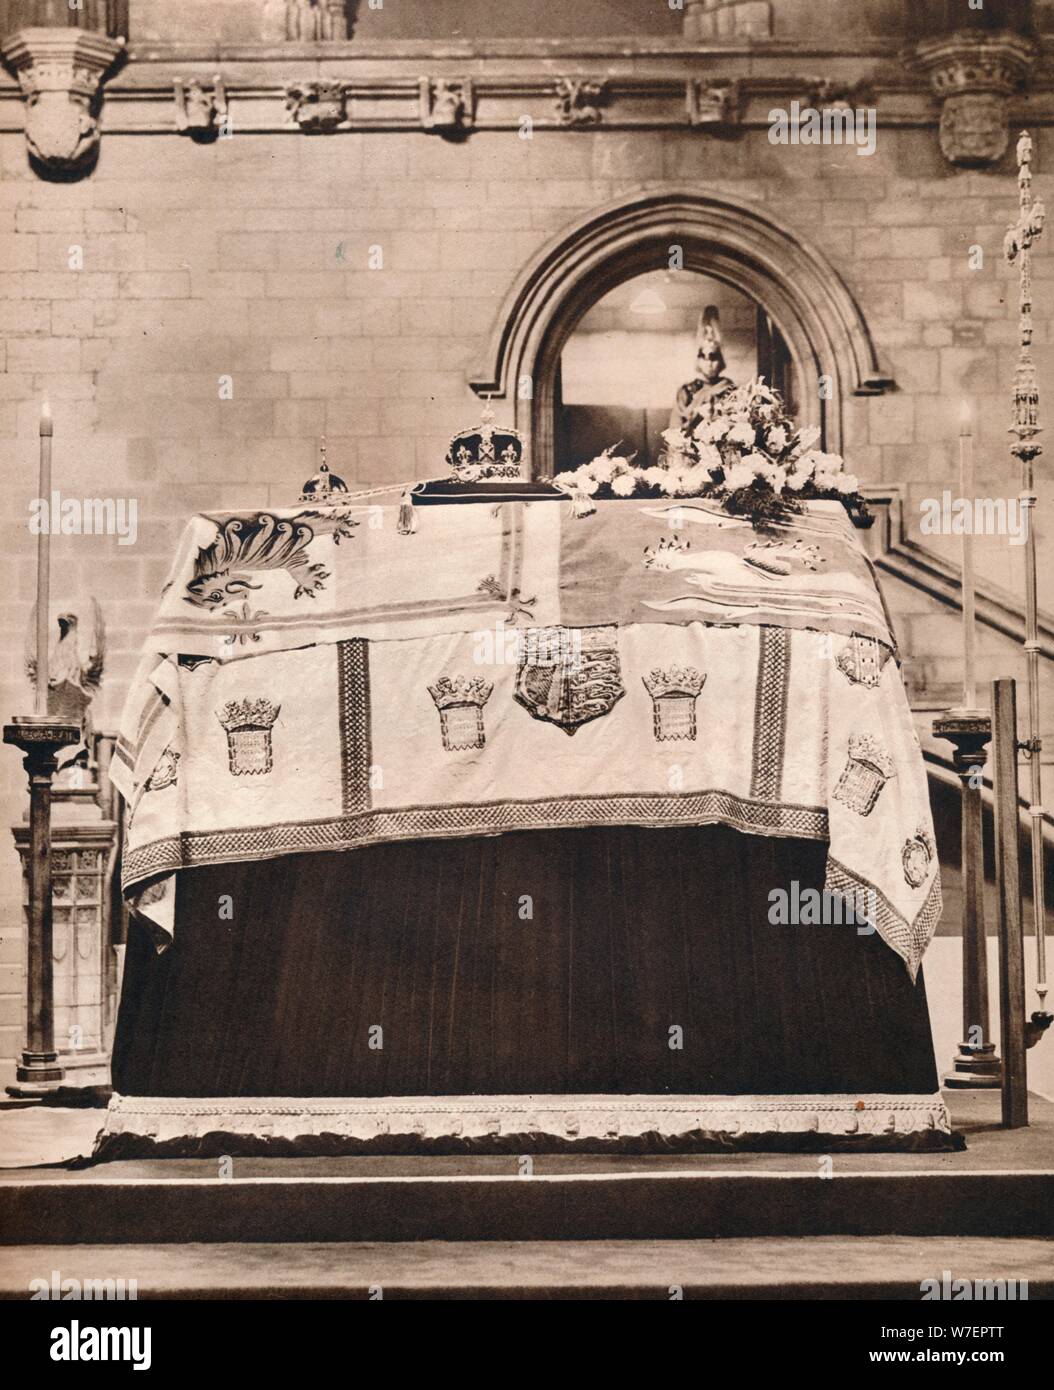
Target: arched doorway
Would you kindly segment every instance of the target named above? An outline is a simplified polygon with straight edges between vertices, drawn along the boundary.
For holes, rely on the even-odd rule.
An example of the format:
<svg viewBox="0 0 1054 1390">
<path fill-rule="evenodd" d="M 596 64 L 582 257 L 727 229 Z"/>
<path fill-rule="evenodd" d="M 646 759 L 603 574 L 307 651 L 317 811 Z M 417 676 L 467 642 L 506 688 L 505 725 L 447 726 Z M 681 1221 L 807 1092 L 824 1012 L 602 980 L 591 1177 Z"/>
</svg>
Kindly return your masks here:
<svg viewBox="0 0 1054 1390">
<path fill-rule="evenodd" d="M 825 448 L 841 450 L 843 399 L 851 394 L 877 395 L 893 384 L 881 368 L 860 310 L 837 271 L 818 250 L 755 205 L 693 191 L 663 190 L 636 193 L 584 215 L 545 245 L 521 272 L 499 312 L 481 364 L 468 378 L 476 392 L 511 402 L 515 427 L 530 433 L 533 476 L 556 472 L 560 360 L 566 343 L 589 310 L 623 282 L 672 267 L 715 279 L 748 296 L 760 307 L 786 347 L 797 385 L 797 412 L 800 423 L 820 426 Z"/>
<path fill-rule="evenodd" d="M 759 304 L 738 288 L 696 271 L 654 271 L 621 282 L 588 309 L 564 342 L 554 386 L 554 470 L 576 467 L 618 442 L 620 454 L 633 454 L 639 467 L 652 466 L 664 451 L 663 432 L 682 419 L 676 405 L 678 390 L 697 378 L 700 337 L 709 334 L 722 360 L 721 373 L 737 385 L 759 374 L 779 391 L 794 415 L 797 411 L 793 362 L 778 328 Z M 708 314 L 712 320 L 709 329 L 699 327 Z"/>
</svg>

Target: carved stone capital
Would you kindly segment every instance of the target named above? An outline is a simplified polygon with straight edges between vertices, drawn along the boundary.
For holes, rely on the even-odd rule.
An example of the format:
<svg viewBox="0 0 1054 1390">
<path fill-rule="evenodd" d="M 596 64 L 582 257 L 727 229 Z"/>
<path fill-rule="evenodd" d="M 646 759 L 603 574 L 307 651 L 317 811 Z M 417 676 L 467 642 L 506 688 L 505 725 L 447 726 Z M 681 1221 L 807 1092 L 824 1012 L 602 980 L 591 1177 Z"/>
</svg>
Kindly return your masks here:
<svg viewBox="0 0 1054 1390">
<path fill-rule="evenodd" d="M 984 167 L 1001 159 L 1009 143 L 1009 99 L 1023 84 L 1035 60 L 1037 50 L 1031 41 L 1013 32 L 959 32 L 918 43 L 915 50 L 917 62 L 929 76 L 934 93 L 942 102 L 940 141 L 943 154 L 953 164 L 964 167 Z"/>
<path fill-rule="evenodd" d="M 2 45 L 3 60 L 17 73 L 25 103 L 25 135 L 31 158 L 45 171 L 64 176 L 85 169 L 96 157 L 100 136 L 97 115 L 98 97 L 102 80 L 124 51 L 124 39 L 115 40 L 95 32 L 73 28 L 25 28 L 10 35 Z"/>
</svg>

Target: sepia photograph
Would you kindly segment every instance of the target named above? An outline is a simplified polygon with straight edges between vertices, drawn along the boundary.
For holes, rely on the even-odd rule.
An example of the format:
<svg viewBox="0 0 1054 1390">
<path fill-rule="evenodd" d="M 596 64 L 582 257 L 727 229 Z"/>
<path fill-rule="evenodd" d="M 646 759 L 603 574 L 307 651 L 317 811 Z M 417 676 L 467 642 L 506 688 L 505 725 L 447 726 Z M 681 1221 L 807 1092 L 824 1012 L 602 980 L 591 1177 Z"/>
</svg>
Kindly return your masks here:
<svg viewBox="0 0 1054 1390">
<path fill-rule="evenodd" d="M 334 1302 L 698 1302 L 693 1330 L 759 1369 L 786 1365 L 787 1336 L 808 1337 L 815 1366 L 1031 1364 L 1054 1285 L 1054 940 L 1054 443 L 1054 230 L 1054 0 L 0 0 L 0 715 L 0 1296 L 29 1367 L 191 1371 L 212 1328 L 215 1373 L 306 1369 L 303 1347 L 331 1338 Z"/>
</svg>

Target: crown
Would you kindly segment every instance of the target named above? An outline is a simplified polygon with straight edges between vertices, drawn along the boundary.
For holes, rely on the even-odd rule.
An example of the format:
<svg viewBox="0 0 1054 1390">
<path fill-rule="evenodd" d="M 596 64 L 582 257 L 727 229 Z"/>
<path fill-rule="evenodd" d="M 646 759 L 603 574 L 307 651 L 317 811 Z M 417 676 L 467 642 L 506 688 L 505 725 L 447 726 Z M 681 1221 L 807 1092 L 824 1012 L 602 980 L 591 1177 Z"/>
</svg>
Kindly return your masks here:
<svg viewBox="0 0 1054 1390">
<path fill-rule="evenodd" d="M 451 441 L 445 461 L 458 478 L 470 481 L 492 478 L 520 478 L 525 449 L 523 436 L 513 428 L 504 426 L 495 428 L 493 412 L 488 401 L 484 406 L 479 424 L 456 434 Z"/>
<path fill-rule="evenodd" d="M 443 710 L 459 706 L 483 706 L 492 694 L 493 686 L 480 678 L 469 679 L 460 676 L 453 678 L 442 676 L 428 689 L 438 709 Z"/>
<path fill-rule="evenodd" d="M 304 483 L 300 497 L 300 502 L 311 502 L 317 505 L 324 505 L 338 499 L 333 494 L 348 494 L 348 487 L 344 480 L 336 475 L 330 473 L 326 459 L 326 441 L 323 435 L 320 448 L 321 459 L 318 472 Z"/>
<path fill-rule="evenodd" d="M 690 548 L 690 542 L 678 537 L 661 537 L 656 547 L 645 547 L 643 554 L 643 564 L 645 568 L 668 569 L 673 556 L 687 552 Z"/>
<path fill-rule="evenodd" d="M 894 774 L 894 761 L 878 744 L 874 737 L 869 734 L 863 735 L 852 735 L 849 740 L 849 758 L 872 769 L 886 780 Z"/>
<path fill-rule="evenodd" d="M 707 677 L 695 668 L 675 665 L 665 670 L 654 669 L 642 679 L 649 694 L 653 699 L 670 698 L 694 698 L 698 696 Z"/>
<path fill-rule="evenodd" d="M 276 706 L 266 699 L 261 698 L 256 700 L 229 701 L 218 714 L 218 718 L 225 729 L 231 733 L 244 730 L 265 730 L 271 728 L 278 716 L 281 706 Z"/>
</svg>

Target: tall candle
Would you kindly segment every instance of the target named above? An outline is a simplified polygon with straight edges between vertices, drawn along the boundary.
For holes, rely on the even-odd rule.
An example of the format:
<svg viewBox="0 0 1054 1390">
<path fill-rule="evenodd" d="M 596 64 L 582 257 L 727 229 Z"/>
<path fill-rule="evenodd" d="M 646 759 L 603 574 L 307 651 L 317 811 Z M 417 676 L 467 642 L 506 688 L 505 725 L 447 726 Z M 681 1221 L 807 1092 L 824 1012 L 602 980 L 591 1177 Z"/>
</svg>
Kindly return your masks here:
<svg viewBox="0 0 1054 1390">
<path fill-rule="evenodd" d="M 961 535 L 963 638 L 964 660 L 963 683 L 963 704 L 966 709 L 976 709 L 976 686 L 975 583 L 973 561 L 973 539 L 972 535 L 975 493 L 973 439 L 969 403 L 963 400 L 961 411 L 960 444 L 960 496 L 967 501 L 967 513 Z"/>
<path fill-rule="evenodd" d="M 53 519 L 50 514 L 51 500 L 51 467 L 53 422 L 49 406 L 46 400 L 42 405 L 39 427 L 40 447 L 38 497 L 43 499 L 48 510 L 48 524 L 40 528 L 37 539 L 36 632 L 36 682 L 34 712 L 38 716 L 46 716 L 49 674 L 49 654 L 48 650 L 50 593 L 50 532 Z"/>
</svg>

